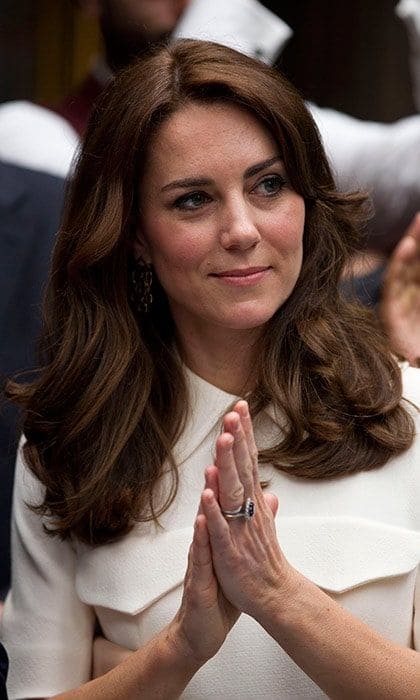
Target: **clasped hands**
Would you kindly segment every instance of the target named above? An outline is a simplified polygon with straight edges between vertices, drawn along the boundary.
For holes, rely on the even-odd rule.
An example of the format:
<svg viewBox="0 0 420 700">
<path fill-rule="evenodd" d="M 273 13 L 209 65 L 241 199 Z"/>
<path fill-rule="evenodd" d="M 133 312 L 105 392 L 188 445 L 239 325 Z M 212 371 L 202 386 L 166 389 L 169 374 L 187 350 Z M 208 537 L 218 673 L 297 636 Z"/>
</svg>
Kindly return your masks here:
<svg viewBox="0 0 420 700">
<path fill-rule="evenodd" d="M 261 622 L 270 602 L 287 590 L 293 571 L 281 551 L 276 534 L 274 520 L 278 507 L 277 496 L 262 491 L 258 469 L 258 456 L 251 419 L 246 401 L 239 401 L 231 412 L 224 416 L 223 431 L 216 441 L 215 463 L 205 470 L 205 488 L 201 495 L 200 506 L 195 522 L 193 539 L 190 549 L 182 602 L 173 624 L 179 639 L 183 639 L 187 653 L 196 657 L 198 665 L 204 663 L 218 651 L 242 611 Z M 238 509 L 249 496 L 255 504 L 255 513 L 251 519 L 226 520 L 222 512 Z"/>
<path fill-rule="evenodd" d="M 173 647 L 177 649 L 181 659 L 189 658 L 199 667 L 217 653 L 242 611 L 263 624 L 264 616 L 270 615 L 270 605 L 279 600 L 285 600 L 293 582 L 294 569 L 289 565 L 280 548 L 275 531 L 274 517 L 278 508 L 277 496 L 262 491 L 258 469 L 258 456 L 251 419 L 246 401 L 241 400 L 224 416 L 222 433 L 216 441 L 215 462 L 205 470 L 205 487 L 201 495 L 198 513 L 194 525 L 193 539 L 189 551 L 181 605 L 175 617 L 162 632 Z M 130 652 L 99 637 L 94 644 L 94 675 L 98 676 L 107 671 L 125 658 Z M 227 521 L 222 510 L 236 510 L 248 496 L 255 503 L 255 513 L 249 520 L 242 518 Z"/>
</svg>

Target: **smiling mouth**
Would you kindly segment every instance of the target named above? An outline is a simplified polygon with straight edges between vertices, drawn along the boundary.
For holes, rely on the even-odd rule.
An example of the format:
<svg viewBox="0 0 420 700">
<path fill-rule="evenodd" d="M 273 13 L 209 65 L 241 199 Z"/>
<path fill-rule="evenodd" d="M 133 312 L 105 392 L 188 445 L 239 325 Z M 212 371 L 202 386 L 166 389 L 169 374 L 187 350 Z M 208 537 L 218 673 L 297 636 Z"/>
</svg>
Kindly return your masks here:
<svg viewBox="0 0 420 700">
<path fill-rule="evenodd" d="M 267 266 L 263 267 L 253 267 L 249 268 L 239 269 L 230 270 L 218 273 L 212 273 L 211 277 L 212 276 L 224 278 L 225 277 L 233 278 L 234 277 L 246 277 L 253 276 L 265 272 L 271 268 Z"/>
<path fill-rule="evenodd" d="M 228 270 L 218 273 L 214 273 L 210 276 L 218 280 L 221 284 L 239 288 L 242 287 L 247 287 L 260 284 L 266 278 L 272 269 L 269 265 L 263 267 L 254 267 L 230 270 Z"/>
</svg>

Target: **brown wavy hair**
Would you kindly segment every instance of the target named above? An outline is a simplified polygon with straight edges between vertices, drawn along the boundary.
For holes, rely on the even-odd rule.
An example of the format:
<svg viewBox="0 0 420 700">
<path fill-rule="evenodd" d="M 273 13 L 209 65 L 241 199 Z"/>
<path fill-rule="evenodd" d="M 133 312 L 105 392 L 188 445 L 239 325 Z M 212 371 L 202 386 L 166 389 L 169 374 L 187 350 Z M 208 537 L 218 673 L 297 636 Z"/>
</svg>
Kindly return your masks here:
<svg viewBox="0 0 420 700">
<path fill-rule="evenodd" d="M 175 349 L 175 330 L 166 297 L 158 281 L 154 281 L 154 305 L 147 317 L 140 317 L 130 303 L 128 289 L 135 225 L 138 215 L 138 189 L 148 144 L 162 122 L 190 100 L 210 103 L 221 100 L 238 104 L 256 116 L 277 141 L 292 187 L 304 198 L 306 206 L 303 265 L 295 289 L 266 326 L 259 355 L 258 382 L 248 401 L 254 415 L 270 402 L 286 416 L 286 425 L 277 445 L 259 456 L 295 477 L 317 479 L 377 468 L 408 448 L 413 441 L 413 421 L 401 402 L 401 374 L 369 312 L 344 300 L 338 291 L 343 268 L 360 241 L 365 198 L 362 194 L 338 194 L 314 121 L 294 88 L 276 71 L 234 51 L 213 43 L 184 40 L 162 48 L 124 71 L 104 92 L 90 121 L 68 197 L 63 223 L 56 242 L 45 304 L 45 319 L 41 345 L 41 367 L 34 382 L 9 384 L 8 395 L 24 408 L 25 459 L 45 488 L 45 499 L 36 511 L 52 517 L 50 530 L 64 538 L 72 535 L 90 544 L 105 543 L 126 534 L 137 521 L 159 517 L 176 495 L 178 475 L 171 451 L 184 426 L 188 398 L 181 361 Z M 156 499 L 157 485 L 164 471 L 170 471 L 172 485 L 163 499 Z"/>
</svg>

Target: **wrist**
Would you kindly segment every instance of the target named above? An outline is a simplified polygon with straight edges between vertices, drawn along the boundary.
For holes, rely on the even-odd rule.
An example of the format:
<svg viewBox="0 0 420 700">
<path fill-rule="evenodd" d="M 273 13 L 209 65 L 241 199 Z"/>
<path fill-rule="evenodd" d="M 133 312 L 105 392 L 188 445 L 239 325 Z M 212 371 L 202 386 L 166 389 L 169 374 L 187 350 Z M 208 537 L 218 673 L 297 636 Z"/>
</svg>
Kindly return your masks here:
<svg viewBox="0 0 420 700">
<path fill-rule="evenodd" d="M 290 624 L 298 623 L 301 614 L 304 614 L 308 593 L 306 589 L 308 585 L 311 588 L 315 586 L 309 581 L 294 568 L 289 567 L 288 571 L 282 578 L 282 583 L 271 590 L 265 591 L 265 595 L 261 596 L 261 602 L 258 613 L 255 618 L 260 625 L 272 636 L 277 637 L 281 629 L 286 630 Z"/>
<path fill-rule="evenodd" d="M 165 644 L 169 652 L 173 655 L 177 663 L 184 667 L 187 672 L 190 671 L 192 675 L 198 671 L 209 659 L 198 657 L 195 650 L 190 643 L 186 634 L 179 620 L 176 618 L 166 627 Z"/>
</svg>

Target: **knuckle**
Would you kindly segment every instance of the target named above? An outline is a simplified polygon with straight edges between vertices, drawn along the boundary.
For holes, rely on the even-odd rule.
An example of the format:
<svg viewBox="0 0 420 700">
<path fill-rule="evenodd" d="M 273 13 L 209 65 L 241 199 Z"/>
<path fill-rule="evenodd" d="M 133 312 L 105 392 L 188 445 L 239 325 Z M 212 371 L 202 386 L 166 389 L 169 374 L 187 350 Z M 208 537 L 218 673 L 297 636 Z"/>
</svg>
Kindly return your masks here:
<svg viewBox="0 0 420 700">
<path fill-rule="evenodd" d="M 240 484 L 224 498 L 224 507 L 230 510 L 232 509 L 239 508 L 242 504 L 244 496 L 244 488 L 242 484 Z"/>
<path fill-rule="evenodd" d="M 243 484 L 239 484 L 233 491 L 231 494 L 231 500 L 238 502 L 243 496 L 244 492 L 244 488 Z"/>
</svg>

